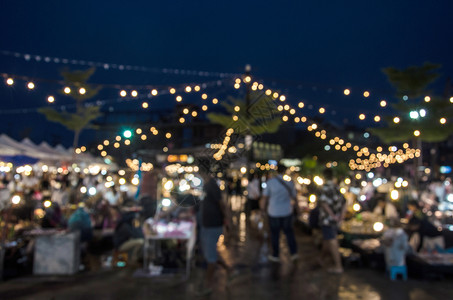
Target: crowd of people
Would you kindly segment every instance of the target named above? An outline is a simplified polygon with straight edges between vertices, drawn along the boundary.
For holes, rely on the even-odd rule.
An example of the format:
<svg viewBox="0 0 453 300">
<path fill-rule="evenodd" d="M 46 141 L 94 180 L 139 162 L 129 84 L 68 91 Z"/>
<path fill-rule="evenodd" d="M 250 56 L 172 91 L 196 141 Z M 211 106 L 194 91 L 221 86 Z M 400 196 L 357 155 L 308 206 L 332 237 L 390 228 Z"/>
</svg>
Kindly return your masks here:
<svg viewBox="0 0 453 300">
<path fill-rule="evenodd" d="M 203 181 L 203 191 L 198 202 L 196 198 L 188 209 L 180 204 L 180 195 L 170 195 L 173 201 L 172 207 L 166 211 L 157 210 L 162 174 L 160 169 L 143 174 L 140 185 L 120 184 L 118 175 L 105 173 L 94 175 L 71 172 L 31 172 L 27 175 L 4 173 L 0 183 L 0 207 L 6 220 L 19 232 L 34 226 L 80 232 L 82 245 L 87 253 L 92 249 L 95 229 L 113 233 L 108 245 L 97 242 L 94 246 L 128 254 L 130 264 L 136 265 L 140 263 L 143 255 L 144 234 L 142 228 L 145 220 L 151 218 L 156 219 L 185 214 L 197 221 L 200 250 L 207 265 L 203 294 L 212 291 L 214 274 L 218 265 L 222 266 L 230 276 L 234 276 L 234 269 L 225 263 L 217 253 L 217 245 L 219 238 L 229 226 L 231 221 L 231 212 L 223 196 L 215 173 L 210 172 L 209 166 L 200 165 L 198 173 Z M 311 207 L 310 226 L 319 228 L 322 241 L 318 263 L 324 267 L 329 260 L 333 263 L 326 271 L 336 274 L 344 273 L 339 248 L 338 233 L 344 220 L 352 217 L 351 204 L 361 199 L 363 209 L 376 216 L 381 216 L 387 221 L 388 229 L 383 236 L 383 243 L 388 249 L 389 264 L 401 263 L 401 251 L 406 251 L 410 244 L 415 251 L 428 248 L 443 247 L 440 231 L 428 218 L 426 209 L 420 205 L 420 201 L 405 201 L 404 206 L 391 203 L 388 193 L 380 193 L 369 184 L 356 194 L 352 201 L 345 192 L 339 192 L 343 184 L 328 167 L 323 173 L 324 183 L 309 191 L 317 195 L 317 207 Z M 300 195 L 308 192 L 307 188 L 291 178 L 284 165 L 278 165 L 274 171 L 262 176 L 257 172 L 251 172 L 246 185 L 242 187 L 240 179 L 236 181 L 236 186 L 227 189 L 230 193 L 246 197 L 244 212 L 250 223 L 252 214 L 259 215 L 266 225 L 260 229 L 267 230 L 270 248 L 268 260 L 273 263 L 279 263 L 281 259 L 280 238 L 281 232 L 285 235 L 289 253 L 289 261 L 297 265 L 299 254 L 294 229 L 295 219 L 301 215 Z M 445 184 L 440 187 L 433 185 L 432 190 L 440 202 L 445 201 L 449 192 Z M 16 195 L 20 197 L 20 201 L 11 206 L 11 198 Z M 402 228 L 399 218 L 406 218 L 407 224 Z M 4 229 L 1 234 L 4 240 L 8 233 Z"/>
</svg>

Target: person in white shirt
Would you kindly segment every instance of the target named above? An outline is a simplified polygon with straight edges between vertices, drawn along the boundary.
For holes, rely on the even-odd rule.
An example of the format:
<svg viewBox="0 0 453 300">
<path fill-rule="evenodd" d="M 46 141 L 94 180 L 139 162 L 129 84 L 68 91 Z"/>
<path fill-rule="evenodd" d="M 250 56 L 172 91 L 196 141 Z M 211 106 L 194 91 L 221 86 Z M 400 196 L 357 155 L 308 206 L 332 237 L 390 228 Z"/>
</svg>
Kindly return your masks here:
<svg viewBox="0 0 453 300">
<path fill-rule="evenodd" d="M 296 199 L 296 191 L 294 185 L 291 181 L 287 181 L 283 179 L 283 175 L 287 169 L 283 166 L 279 164 L 278 169 L 278 174 L 267 181 L 267 185 L 263 192 L 263 196 L 265 205 L 269 219 L 269 223 L 271 238 L 272 249 L 273 253 L 268 257 L 271 262 L 280 262 L 279 249 L 280 231 L 283 231 L 286 236 L 286 238 L 292 261 L 298 259 L 297 250 L 297 244 L 295 238 L 292 219 L 293 215 L 293 209 L 291 199 Z"/>
<path fill-rule="evenodd" d="M 395 219 L 399 218 L 399 214 L 395 206 L 384 198 L 380 198 L 376 206 L 373 211 L 374 214 L 379 216 L 383 216 L 387 219 Z"/>
<path fill-rule="evenodd" d="M 247 186 L 247 196 L 246 211 L 246 215 L 249 216 L 251 212 L 251 211 L 260 209 L 259 208 L 259 202 L 261 195 L 260 186 L 260 182 L 258 174 L 255 172 L 254 174 L 250 176 L 248 185 Z"/>
</svg>

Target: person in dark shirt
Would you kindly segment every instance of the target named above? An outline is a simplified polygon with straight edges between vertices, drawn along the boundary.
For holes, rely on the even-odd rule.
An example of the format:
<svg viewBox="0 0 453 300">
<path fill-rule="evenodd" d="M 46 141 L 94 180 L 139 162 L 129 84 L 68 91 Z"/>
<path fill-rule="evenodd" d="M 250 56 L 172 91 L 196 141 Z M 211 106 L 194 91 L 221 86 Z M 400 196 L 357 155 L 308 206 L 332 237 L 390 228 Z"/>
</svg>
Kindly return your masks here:
<svg viewBox="0 0 453 300">
<path fill-rule="evenodd" d="M 217 246 L 218 239 L 223 233 L 223 228 L 225 217 L 225 210 L 220 189 L 217 184 L 215 179 L 209 172 L 208 168 L 201 165 L 200 168 L 200 174 L 204 183 L 204 197 L 201 203 L 200 209 L 201 215 L 201 242 L 203 254 L 207 263 L 207 270 L 205 276 L 205 286 L 202 292 L 204 295 L 212 292 L 214 274 L 218 262 L 229 271 L 229 267 L 225 265 L 225 263 L 218 259 Z"/>
<path fill-rule="evenodd" d="M 133 263 L 138 263 L 143 247 L 144 242 L 144 238 L 143 233 L 140 227 L 135 226 L 134 221 L 136 221 L 136 212 L 130 211 L 125 211 L 122 215 L 120 220 L 117 225 L 115 229 L 114 236 L 114 245 L 116 249 L 122 252 L 128 252 L 129 261 Z"/>
</svg>

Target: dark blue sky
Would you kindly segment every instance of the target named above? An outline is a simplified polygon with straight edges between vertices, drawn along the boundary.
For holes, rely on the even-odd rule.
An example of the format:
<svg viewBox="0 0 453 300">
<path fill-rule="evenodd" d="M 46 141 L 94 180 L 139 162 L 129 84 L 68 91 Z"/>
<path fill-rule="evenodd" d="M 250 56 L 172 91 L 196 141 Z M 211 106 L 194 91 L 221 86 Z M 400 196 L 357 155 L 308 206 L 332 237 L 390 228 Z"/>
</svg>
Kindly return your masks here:
<svg viewBox="0 0 453 300">
<path fill-rule="evenodd" d="M 361 110 L 365 112 L 378 109 L 377 100 L 383 98 L 390 99 L 392 91 L 381 69 L 388 66 L 405 67 L 428 61 L 443 64 L 438 86 L 441 93 L 447 76 L 453 75 L 453 42 L 451 38 L 453 2 L 445 0 L 433 1 L 186 1 L 134 1 L 5 1 L 0 2 L 0 50 L 74 59 L 163 68 L 171 68 L 240 73 L 247 63 L 252 65 L 254 75 L 268 85 L 286 92 L 294 101 L 302 99 L 316 108 L 322 105 L 339 112 L 336 117 L 354 119 Z M 2 55 L 0 59 L 0 72 L 43 78 L 57 79 L 61 65 L 23 60 Z M 15 108 L 39 107 L 47 104 L 35 95 L 25 94 L 17 87 L 12 91 L 5 85 L 0 86 L 0 95 L 4 100 L 0 102 L 0 111 Z M 96 74 L 96 82 L 154 84 L 163 77 L 137 72 L 102 71 Z M 5 116 L 0 131 L 20 139 L 20 128 L 28 125 L 31 119 L 40 124 L 46 121 L 34 114 Z M 373 95 L 366 102 L 360 97 L 345 98 L 341 92 L 346 87 L 360 95 L 366 88 Z M 31 130 L 30 134 L 36 142 L 42 137 Z M 165 83 L 171 83 L 172 78 L 165 76 Z M 51 131 L 56 126 L 42 125 Z M 205 78 L 190 79 L 202 82 Z M 182 81 L 175 76 L 174 82 Z"/>
</svg>

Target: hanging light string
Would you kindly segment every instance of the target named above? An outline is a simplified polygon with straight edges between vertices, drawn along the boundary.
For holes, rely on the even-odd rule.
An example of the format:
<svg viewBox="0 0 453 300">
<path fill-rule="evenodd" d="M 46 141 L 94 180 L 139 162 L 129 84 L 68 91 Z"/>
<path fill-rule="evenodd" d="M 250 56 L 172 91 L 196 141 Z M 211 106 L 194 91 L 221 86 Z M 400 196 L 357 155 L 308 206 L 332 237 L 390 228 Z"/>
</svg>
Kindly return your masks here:
<svg viewBox="0 0 453 300">
<path fill-rule="evenodd" d="M 168 85 L 154 85 L 151 90 L 147 84 L 148 89 L 144 91 L 135 89 L 131 90 L 122 89 L 118 86 L 115 85 L 114 89 L 118 89 L 118 93 L 120 97 L 107 99 L 102 99 L 88 100 L 83 104 L 86 106 L 90 106 L 95 105 L 102 106 L 107 104 L 116 103 L 133 100 L 148 100 L 158 96 L 174 94 L 177 102 L 182 102 L 184 94 L 195 93 L 201 92 L 205 96 L 204 90 L 213 87 L 219 87 L 224 86 L 225 83 L 230 81 L 230 79 L 224 79 L 201 83 L 188 83 L 166 86 Z M 5 110 L 1 110 L 0 114 L 12 114 L 35 113 L 42 107 L 36 107 L 34 108 L 26 108 Z M 24 76 L 20 79 L 27 81 L 26 87 L 30 90 L 35 90 L 37 87 L 34 81 L 26 80 L 30 78 Z M 65 110 L 75 107 L 74 103 L 54 106 L 57 110 Z M 1 74 L 4 78 L 8 78 L 5 81 L 8 86 L 13 86 L 15 83 L 13 79 L 7 74 Z M 72 91 L 67 87 L 63 87 L 62 91 L 66 94 L 81 92 L 82 91 Z M 47 97 L 47 102 L 54 103 L 57 97 L 49 94 Z M 142 106 L 144 108 L 148 108 L 149 104 L 143 101 Z M 64 82 L 60 81 L 51 81 L 54 83 L 58 83 L 64 86 Z M 91 83 L 90 86 L 94 86 Z"/>
<path fill-rule="evenodd" d="M 360 147 L 337 137 L 328 141 L 332 146 L 335 145 L 334 149 L 338 151 L 340 150 L 345 151 L 352 148 L 358 157 L 363 155 L 371 157 L 368 159 L 363 159 L 351 160 L 349 165 L 352 170 L 356 169 L 361 170 L 368 170 L 382 166 L 387 167 L 391 164 L 396 163 L 401 163 L 409 159 L 420 156 L 420 149 L 412 149 L 406 144 L 404 145 L 406 150 L 405 154 L 402 150 L 397 150 L 396 146 L 389 147 L 389 154 L 370 154 L 367 147 L 360 148 Z M 279 95 L 279 93 L 268 88 L 265 93 L 269 96 L 272 96 L 275 101 L 279 100 L 281 102 L 277 107 L 278 111 L 283 112 L 282 119 L 283 123 L 289 121 L 289 115 L 296 115 L 296 109 L 292 108 L 290 104 L 283 104 L 286 100 L 286 95 Z M 327 130 L 315 131 L 315 136 L 324 140 L 327 138 Z M 310 119 L 305 116 L 294 116 L 294 123 L 305 122 Z M 318 125 L 311 121 L 312 124 L 307 126 L 307 131 L 313 131 L 318 129 Z M 238 78 L 235 81 L 235 88 L 240 88 L 241 80 L 242 79 Z M 298 106 L 301 110 L 305 106 L 303 102 L 299 102 Z M 382 151 L 382 146 L 376 148 L 377 153 Z M 255 86 L 260 86 L 254 83 L 252 86 L 252 90 L 256 90 Z"/>
<path fill-rule="evenodd" d="M 355 161 L 350 160 L 350 169 L 364 169 L 366 170 L 384 165 L 385 166 L 396 162 L 400 163 L 419 155 L 419 149 L 413 149 L 407 148 L 406 153 L 396 152 L 391 152 L 387 155 L 383 154 L 379 155 L 374 154 L 368 159 L 357 158 Z M 281 102 L 277 107 L 278 111 L 282 112 L 282 121 L 285 122 L 289 121 L 289 116 L 296 115 L 296 109 L 292 108 L 290 104 L 284 104 L 287 96 L 281 95 L 277 92 L 267 88 L 265 94 Z M 356 151 L 357 157 L 370 152 L 364 151 L 366 147 L 361 149 L 356 145 L 352 148 L 352 143 L 346 142 L 342 139 L 336 138 L 329 140 L 332 146 L 337 143 L 333 149 L 346 151 L 351 148 Z M 197 85 L 193 87 L 189 85 L 179 85 L 177 89 L 173 87 L 166 87 L 164 94 L 176 94 L 175 99 L 178 103 L 182 101 L 182 96 L 177 94 L 182 88 L 184 92 L 189 93 L 193 90 L 200 91 L 201 87 Z M 243 81 L 241 78 L 236 78 L 234 85 L 234 89 L 239 89 L 243 82 L 247 84 L 251 82 L 251 76 L 246 76 Z M 326 130 L 315 131 L 315 136 L 323 139 L 327 139 Z M 255 82 L 251 86 L 251 90 L 264 90 L 263 84 Z M 221 146 L 220 150 L 215 155 L 215 159 L 221 160 L 226 151 Z M 309 120 L 306 116 L 295 116 L 293 120 L 297 123 Z M 127 96 L 126 90 L 121 90 L 120 94 L 122 98 L 116 98 L 109 101 L 120 101 Z M 2 74 L 8 85 L 14 84 L 13 79 L 6 74 Z M 308 131 L 317 130 L 318 126 L 314 121 L 311 125 L 307 126 Z M 139 97 L 137 90 L 131 90 L 130 94 L 133 98 L 144 99 Z M 156 96 L 160 93 L 154 88 L 147 97 Z M 30 90 L 35 88 L 34 82 L 29 82 L 27 86 Z M 107 100 L 96 100 L 96 105 L 105 104 Z M 301 110 L 306 105 L 302 102 L 299 102 L 298 106 Z M 25 112 L 27 109 L 14 110 L 13 113 Z M 203 93 L 201 98 L 204 100 L 208 99 L 207 94 Z M 217 97 L 212 99 L 213 105 L 218 103 Z M 319 111 L 321 114 L 325 113 L 325 109 L 320 107 Z M 191 116 L 196 117 L 198 113 L 194 110 Z M 181 117 L 179 121 L 184 124 L 185 118 Z M 349 95 L 350 91 L 345 89 L 344 94 Z M 100 155 L 105 156 L 108 155 L 104 150 Z M 206 112 L 207 106 L 203 105 L 202 110 Z M 126 145 L 130 144 L 130 140 L 123 141 Z M 28 77 L 18 78 L 24 80 L 30 79 Z M 365 98 L 369 96 L 369 93 L 364 93 Z M 214 82 L 219 85 L 221 81 Z M 82 147 L 78 150 L 83 152 Z M 61 84 L 63 81 L 56 81 Z M 385 107 L 381 102 L 381 107 Z M 87 105 L 93 105 L 88 102 Z M 62 106 L 63 109 L 68 106 Z M 117 142 L 113 145 L 119 145 Z M 115 87 L 120 87 L 116 84 Z M 376 147 L 378 149 L 383 147 Z"/>
<path fill-rule="evenodd" d="M 102 157 L 108 157 L 108 147 L 112 147 L 116 149 L 120 148 L 122 146 L 127 146 L 131 145 L 131 140 L 134 133 L 141 138 L 139 140 L 146 141 L 149 137 L 158 136 L 161 131 L 155 126 L 151 126 L 148 132 L 140 127 L 133 129 L 125 136 L 118 135 L 112 139 L 107 139 L 97 145 L 97 149 Z M 196 119 L 200 116 L 198 111 L 195 109 L 190 109 L 187 107 L 182 109 L 184 117 L 179 118 L 179 123 L 183 124 L 190 118 Z M 210 96 L 205 92 L 201 94 L 201 98 L 204 103 L 212 102 L 212 105 L 216 105 L 221 102 L 217 97 Z M 82 146 L 75 149 L 76 155 L 87 151 L 87 146 Z M 171 132 L 165 132 L 165 138 L 169 140 L 174 137 Z M 228 139 L 234 131 L 232 128 L 226 131 L 226 139 Z M 201 108 L 202 111 L 208 111 L 209 106 L 206 103 Z M 217 160 L 220 160 L 224 154 L 221 149 L 219 153 L 216 157 L 221 157 Z M 230 154 L 233 150 L 232 147 L 228 148 Z M 218 94 L 223 91 L 216 90 L 217 95 Z M 186 87 L 184 92 L 190 92 Z M 176 102 L 181 102 L 177 97 Z M 216 81 L 216 85 L 220 82 Z M 173 94 L 170 90 L 169 94 Z"/>
<path fill-rule="evenodd" d="M 135 71 L 140 72 L 186 76 L 211 77 L 217 77 L 221 78 L 237 76 L 239 74 L 224 72 L 217 72 L 194 70 L 167 68 L 157 68 L 153 67 L 137 66 L 125 64 L 111 63 L 74 59 L 65 58 L 22 53 L 4 50 L 0 50 L 0 55 L 22 59 L 29 62 L 34 61 L 34 62 L 49 63 L 69 65 L 84 66 L 101 68 L 105 70 Z"/>
</svg>

